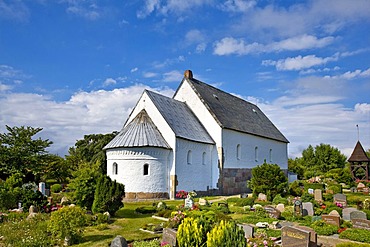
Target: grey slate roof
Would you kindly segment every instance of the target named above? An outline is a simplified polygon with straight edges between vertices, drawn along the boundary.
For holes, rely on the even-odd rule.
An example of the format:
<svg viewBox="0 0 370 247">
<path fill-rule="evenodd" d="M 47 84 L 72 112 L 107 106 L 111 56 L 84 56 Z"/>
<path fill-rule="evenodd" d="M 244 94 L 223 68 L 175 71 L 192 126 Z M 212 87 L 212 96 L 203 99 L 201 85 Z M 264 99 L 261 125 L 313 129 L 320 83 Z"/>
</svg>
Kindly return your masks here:
<svg viewBox="0 0 370 247">
<path fill-rule="evenodd" d="M 104 147 L 104 149 L 107 149 L 121 147 L 143 147 L 145 146 L 166 148 L 169 149 L 170 147 L 165 140 L 145 110 L 142 110 L 127 126 L 123 128 L 117 136 Z"/>
<path fill-rule="evenodd" d="M 177 137 L 189 140 L 194 141 L 213 144 L 215 143 L 204 127 L 186 104 L 186 103 L 178 101 L 174 99 L 146 90 L 146 92 L 155 105 L 165 120 L 169 125 Z"/>
<path fill-rule="evenodd" d="M 225 92 L 207 84 L 193 78 L 185 78 L 182 80 L 187 80 L 193 89 L 198 95 L 215 119 L 222 128 L 234 130 L 283 142 L 287 143 L 289 142 L 285 137 L 275 126 L 259 108 L 255 105 L 242 99 Z"/>
</svg>

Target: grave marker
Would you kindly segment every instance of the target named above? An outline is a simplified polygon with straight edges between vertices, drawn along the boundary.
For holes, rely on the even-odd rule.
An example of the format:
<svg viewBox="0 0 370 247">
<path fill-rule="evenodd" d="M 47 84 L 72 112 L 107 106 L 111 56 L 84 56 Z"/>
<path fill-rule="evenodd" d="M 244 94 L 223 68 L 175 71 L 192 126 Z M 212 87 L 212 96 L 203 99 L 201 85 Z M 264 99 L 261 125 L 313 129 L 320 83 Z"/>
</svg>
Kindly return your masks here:
<svg viewBox="0 0 370 247">
<path fill-rule="evenodd" d="M 358 228 L 363 229 L 370 230 L 370 220 L 364 219 L 354 219 L 352 220 L 353 226 L 353 228 Z"/>
<path fill-rule="evenodd" d="M 176 237 L 177 231 L 173 229 L 169 228 L 165 228 L 163 229 L 162 242 L 165 243 L 166 243 L 172 246 L 176 246 L 177 242 L 176 241 Z"/>
<path fill-rule="evenodd" d="M 338 193 L 333 196 L 333 200 L 334 204 L 337 203 L 339 203 L 343 205 L 343 207 L 346 207 L 347 205 L 347 200 L 346 195 Z"/>
<path fill-rule="evenodd" d="M 302 215 L 304 216 L 309 215 L 307 216 L 312 216 L 314 215 L 313 204 L 310 202 L 303 202 L 302 205 Z"/>
<path fill-rule="evenodd" d="M 338 227 L 340 227 L 340 218 L 339 216 L 329 215 L 322 215 L 321 218 L 322 216 L 322 221 L 323 219 L 326 223 L 334 225 Z"/>
<path fill-rule="evenodd" d="M 344 208 L 342 211 L 342 216 L 343 220 L 350 220 L 350 213 L 354 211 L 358 211 L 357 210 L 356 208 Z"/>
<path fill-rule="evenodd" d="M 315 189 L 314 193 L 314 197 L 315 201 L 321 201 L 323 200 L 322 195 L 322 190 L 320 189 Z"/>
<path fill-rule="evenodd" d="M 310 245 L 310 237 L 311 233 L 308 231 L 289 226 L 286 226 L 282 228 L 282 246 L 287 247 L 309 247 Z"/>
<path fill-rule="evenodd" d="M 353 210 L 355 211 L 350 212 L 350 220 L 357 219 L 367 219 L 366 213 L 362 211 L 357 210 Z"/>
</svg>

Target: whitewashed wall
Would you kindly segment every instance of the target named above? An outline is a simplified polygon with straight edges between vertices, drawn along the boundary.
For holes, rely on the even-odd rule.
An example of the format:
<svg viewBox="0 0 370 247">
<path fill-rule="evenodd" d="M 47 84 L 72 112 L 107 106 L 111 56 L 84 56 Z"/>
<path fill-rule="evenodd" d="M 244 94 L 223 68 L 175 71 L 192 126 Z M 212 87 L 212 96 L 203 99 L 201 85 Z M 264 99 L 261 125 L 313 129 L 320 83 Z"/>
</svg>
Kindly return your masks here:
<svg viewBox="0 0 370 247">
<path fill-rule="evenodd" d="M 155 124 L 165 140 L 169 144 L 175 154 L 176 150 L 176 137 L 174 133 L 154 104 L 146 92 L 144 91 L 143 95 L 142 95 L 137 104 L 130 115 L 126 123 L 126 125 L 132 121 L 139 112 L 143 109 L 145 109 L 148 115 L 152 120 L 154 124 Z M 171 156 L 169 163 L 169 170 L 171 175 L 175 175 L 175 169 L 174 165 L 176 161 L 174 156 Z"/>
<path fill-rule="evenodd" d="M 112 179 L 125 185 L 125 192 L 165 192 L 169 193 L 169 165 L 167 162 L 172 154 L 170 150 L 160 148 L 146 147 L 140 148 L 119 148 L 112 150 L 107 150 L 107 175 Z M 118 175 L 113 175 L 113 164 L 115 161 L 118 165 Z M 144 175 L 144 164 L 149 164 L 149 175 Z"/>
<path fill-rule="evenodd" d="M 221 128 L 216 121 L 209 111 L 205 106 L 198 96 L 193 90 L 186 79 L 178 90 L 174 98 L 179 101 L 186 102 L 187 104 L 210 134 L 212 138 L 216 143 L 216 147 L 221 147 L 222 141 Z"/>
<path fill-rule="evenodd" d="M 222 137 L 223 141 L 224 153 L 225 160 L 224 161 L 224 168 L 252 168 L 258 165 L 262 165 L 265 159 L 267 163 L 277 164 L 283 169 L 287 169 L 288 158 L 287 151 L 287 143 L 281 142 L 244 133 L 226 129 L 224 129 Z M 237 154 L 237 145 L 240 144 L 241 153 L 240 154 L 240 159 L 238 159 Z M 255 147 L 258 147 L 258 151 L 257 160 L 255 157 Z M 270 149 L 272 150 L 271 159 L 270 158 Z"/>
<path fill-rule="evenodd" d="M 190 191 L 194 190 L 205 191 L 208 189 L 216 188 L 216 185 L 219 174 L 217 166 L 217 153 L 214 145 L 195 142 L 190 141 L 178 138 L 177 141 L 176 166 L 176 170 L 177 178 L 178 182 L 177 191 L 181 190 Z M 188 164 L 187 159 L 189 149 L 192 154 L 191 164 Z M 203 152 L 206 152 L 205 161 L 203 165 Z"/>
</svg>

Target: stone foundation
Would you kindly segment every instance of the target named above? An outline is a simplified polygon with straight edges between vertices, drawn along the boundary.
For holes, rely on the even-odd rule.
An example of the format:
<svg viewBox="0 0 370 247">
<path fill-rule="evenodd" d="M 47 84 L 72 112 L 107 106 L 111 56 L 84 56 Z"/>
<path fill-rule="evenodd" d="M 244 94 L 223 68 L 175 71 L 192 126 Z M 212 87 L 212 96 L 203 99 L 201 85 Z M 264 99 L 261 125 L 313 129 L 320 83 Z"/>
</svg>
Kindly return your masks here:
<svg viewBox="0 0 370 247">
<path fill-rule="evenodd" d="M 224 168 L 220 173 L 218 184 L 220 191 L 223 195 L 232 195 L 251 192 L 250 191 L 250 190 L 247 186 L 247 181 L 251 179 L 252 175 L 251 171 L 253 170 L 250 168 Z"/>
<path fill-rule="evenodd" d="M 146 200 L 154 200 L 169 199 L 169 194 L 166 192 L 147 193 L 143 192 L 126 192 L 123 200 L 125 201 L 129 201 Z"/>
</svg>

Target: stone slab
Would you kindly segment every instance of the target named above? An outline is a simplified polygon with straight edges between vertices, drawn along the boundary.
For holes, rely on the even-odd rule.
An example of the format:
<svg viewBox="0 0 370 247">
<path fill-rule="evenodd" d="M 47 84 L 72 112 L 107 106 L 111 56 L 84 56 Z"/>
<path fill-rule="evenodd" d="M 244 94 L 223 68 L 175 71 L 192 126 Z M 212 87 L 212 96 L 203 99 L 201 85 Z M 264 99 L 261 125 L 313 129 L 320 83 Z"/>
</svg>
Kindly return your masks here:
<svg viewBox="0 0 370 247">
<path fill-rule="evenodd" d="M 323 219 L 326 223 L 334 225 L 338 227 L 340 227 L 340 218 L 339 216 L 331 215 L 321 215 L 322 221 Z"/>
<path fill-rule="evenodd" d="M 370 230 L 370 220 L 364 219 L 354 219 L 352 220 L 353 228 L 358 228 L 363 229 Z"/>
<path fill-rule="evenodd" d="M 312 216 L 314 215 L 313 204 L 310 202 L 303 202 L 302 205 L 302 215 L 304 216 L 309 215 L 307 216 Z"/>
<path fill-rule="evenodd" d="M 176 239 L 177 231 L 173 229 L 169 228 L 164 228 L 163 231 L 162 239 L 162 243 L 166 243 L 174 247 L 177 244 Z"/>
<path fill-rule="evenodd" d="M 287 226 L 286 226 L 282 228 L 281 232 L 282 242 L 282 246 L 287 247 L 309 247 L 310 241 L 310 232 L 308 231 L 302 230 L 295 227 Z"/>
</svg>

